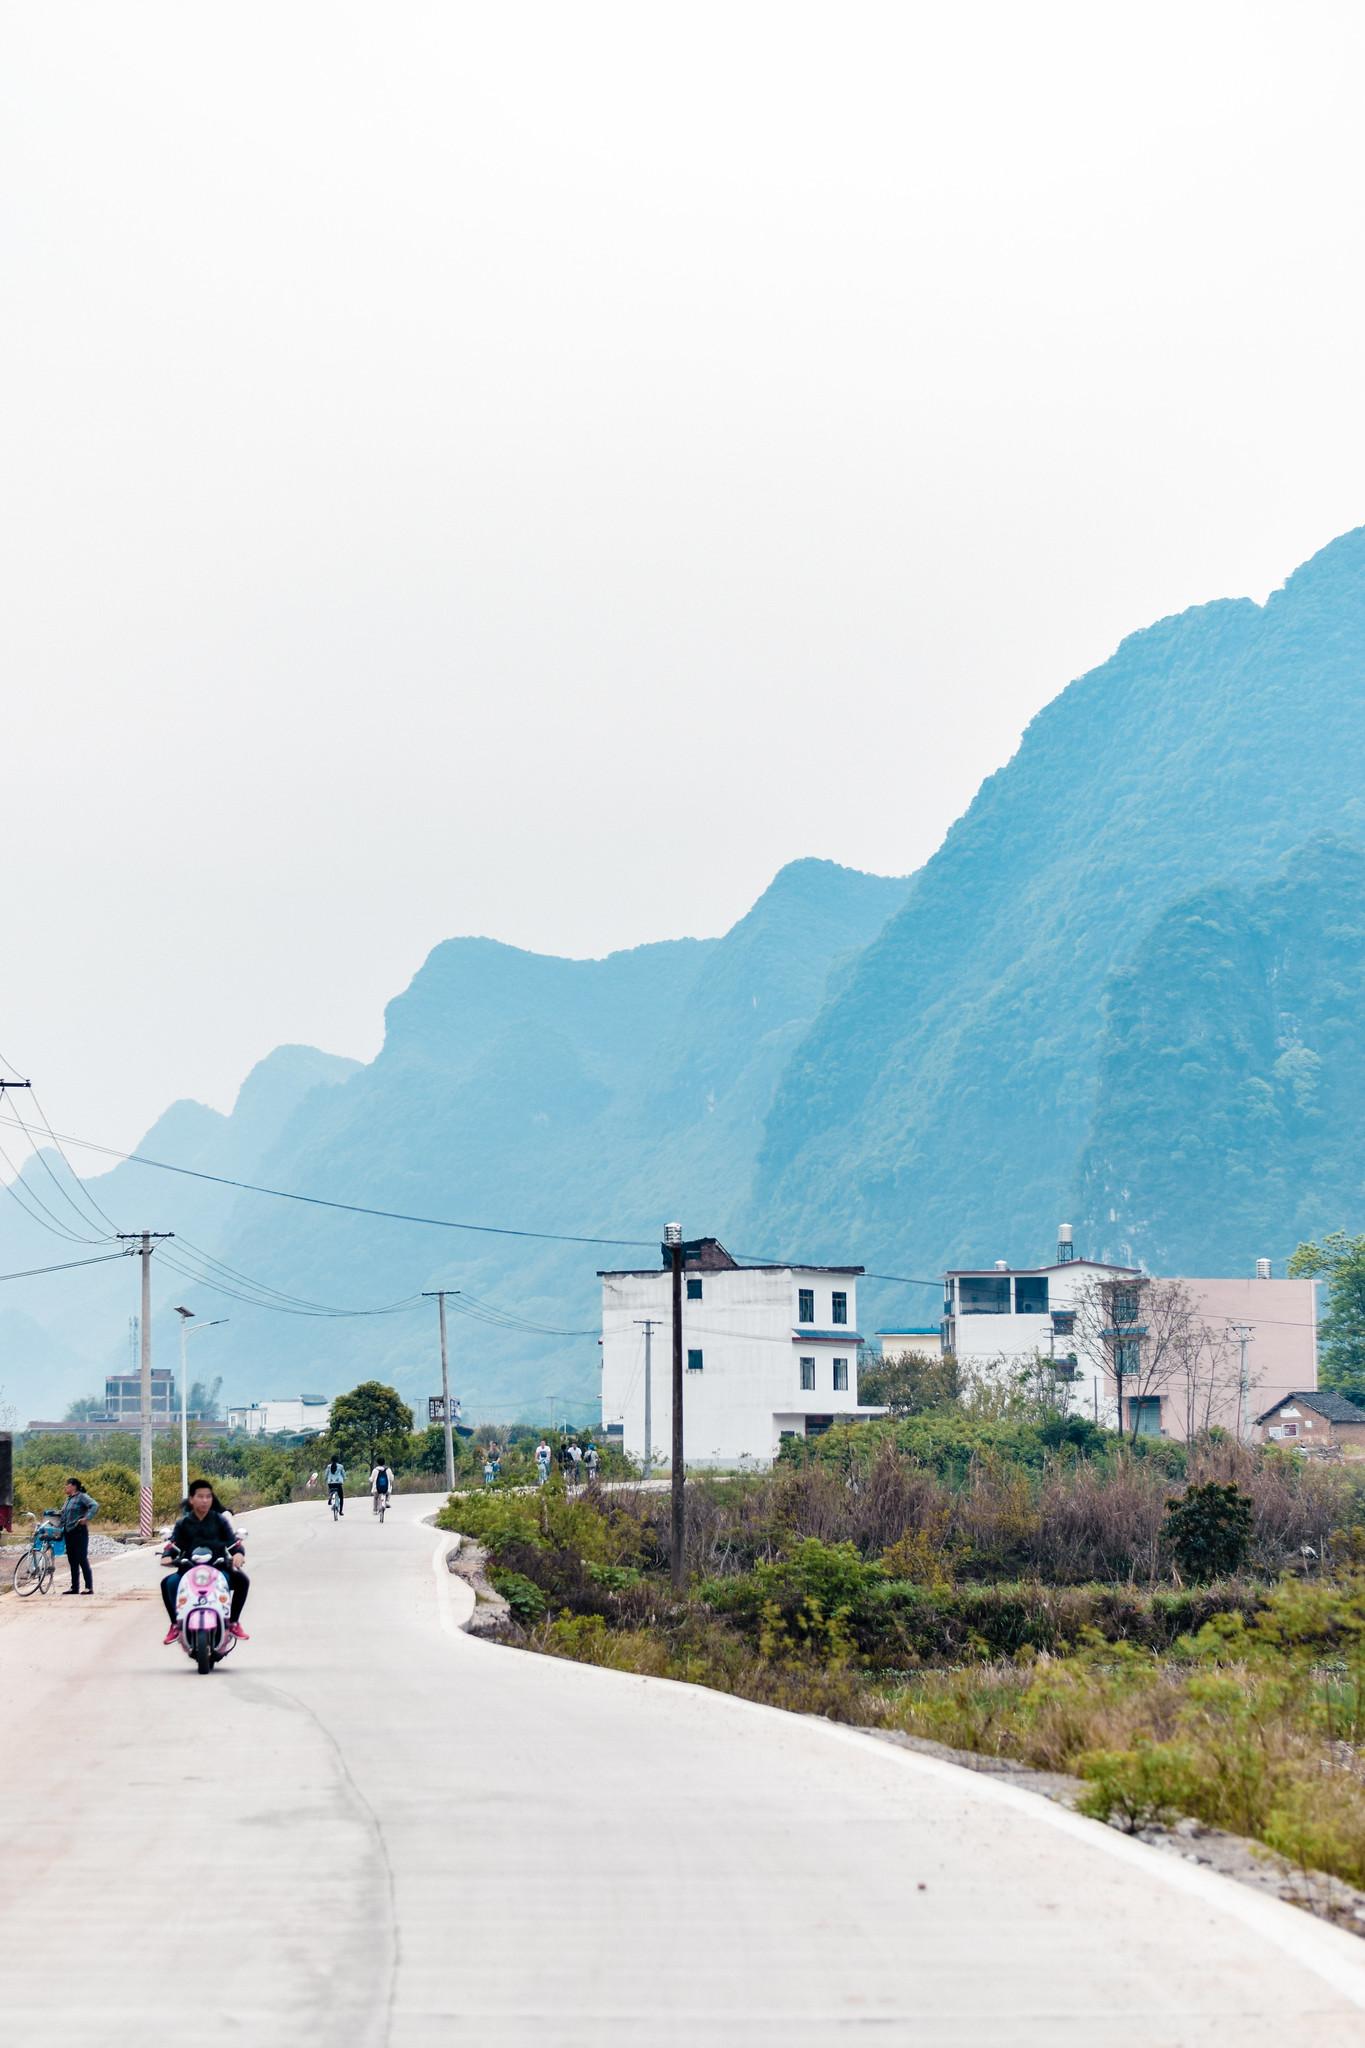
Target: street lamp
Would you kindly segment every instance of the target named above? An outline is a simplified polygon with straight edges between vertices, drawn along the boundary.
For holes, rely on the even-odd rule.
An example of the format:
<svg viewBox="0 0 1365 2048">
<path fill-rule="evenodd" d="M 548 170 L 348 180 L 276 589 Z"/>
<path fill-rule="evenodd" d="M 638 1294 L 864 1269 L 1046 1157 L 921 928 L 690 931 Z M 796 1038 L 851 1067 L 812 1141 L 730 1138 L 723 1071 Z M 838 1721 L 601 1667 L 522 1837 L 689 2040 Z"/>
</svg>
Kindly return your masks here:
<svg viewBox="0 0 1365 2048">
<path fill-rule="evenodd" d="M 180 1356 L 181 1362 L 180 1409 L 181 1471 L 182 1499 L 188 1494 L 187 1420 L 187 1337 L 227 1323 L 230 1319 L 222 1318 L 199 1324 L 195 1332 L 188 1329 L 189 1321 L 194 1319 L 194 1312 L 183 1306 L 177 1306 L 175 1312 L 181 1317 L 180 1332 L 181 1337 Z"/>
</svg>

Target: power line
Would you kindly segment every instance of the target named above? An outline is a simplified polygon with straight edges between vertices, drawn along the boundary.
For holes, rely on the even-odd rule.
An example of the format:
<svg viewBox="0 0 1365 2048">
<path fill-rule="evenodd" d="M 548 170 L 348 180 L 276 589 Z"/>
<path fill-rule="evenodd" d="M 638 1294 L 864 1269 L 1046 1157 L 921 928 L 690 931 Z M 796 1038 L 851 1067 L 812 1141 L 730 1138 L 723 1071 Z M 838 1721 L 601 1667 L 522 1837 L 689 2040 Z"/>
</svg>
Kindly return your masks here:
<svg viewBox="0 0 1365 2048">
<path fill-rule="evenodd" d="M 105 1240 L 73 1231 L 59 1220 L 33 1188 L 23 1181 L 21 1172 L 4 1148 L 0 1146 L 0 1158 L 8 1168 L 13 1178 L 5 1182 L 6 1191 L 26 1215 L 41 1228 L 72 1243 L 91 1244 Z M 13 1125 L 17 1119 L 6 1117 L 4 1121 Z M 43 1211 L 40 1216 L 30 1204 L 36 1204 L 36 1209 Z M 18 1190 L 23 1186 L 23 1196 Z"/>
<path fill-rule="evenodd" d="M 44 1108 L 30 1084 L 30 1098 L 37 1110 L 47 1134 L 85 1200 L 93 1210 L 98 1220 L 106 1224 L 111 1232 L 117 1234 L 118 1226 L 103 1208 L 65 1154 Z"/>
<path fill-rule="evenodd" d="M 45 1153 L 40 1147 L 32 1131 L 22 1117 L 22 1113 L 15 1102 L 14 1118 L 26 1137 L 35 1158 L 58 1194 L 75 1216 L 83 1232 L 90 1231 L 92 1219 L 57 1177 Z M 113 1231 L 102 1231 L 97 1221 L 94 1226 L 101 1239 L 107 1239 Z M 26 1192 L 35 1200 L 39 1199 L 31 1186 L 25 1183 Z"/>
<path fill-rule="evenodd" d="M 193 1263 L 204 1265 L 228 1276 L 254 1292 L 267 1297 L 273 1297 L 276 1302 L 297 1309 L 335 1315 L 386 1313 L 408 1303 L 410 1297 L 399 1303 L 384 1305 L 376 1309 L 357 1309 L 330 1304 L 323 1304 L 260 1281 L 221 1260 L 182 1236 L 177 1235 L 177 1247 L 186 1246 Z M 205 1275 L 204 1284 L 213 1284 L 213 1275 Z"/>
<path fill-rule="evenodd" d="M 51 1273 L 62 1272 L 122 1258 L 128 1255 L 123 1251 L 100 1254 L 94 1257 L 10 1273 L 0 1274 L 0 1281 L 7 1281 Z"/>
<path fill-rule="evenodd" d="M 160 1263 L 197 1285 L 248 1305 L 278 1313 L 322 1319 L 368 1318 L 406 1312 L 415 1307 L 421 1296 L 414 1295 L 392 1303 L 369 1308 L 353 1308 L 323 1305 L 293 1305 L 216 1279 L 209 1274 L 183 1263 L 174 1256 L 162 1253 Z"/>
<path fill-rule="evenodd" d="M 405 1212 L 288 1191 L 191 1168 L 106 1146 L 69 1133 L 62 1133 L 65 1142 L 126 1163 L 132 1163 L 239 1190 L 343 1212 L 423 1226 L 527 1240 L 573 1244 L 652 1249 L 654 1239 L 563 1233 L 474 1223 Z M 0 1116 L 0 1121 L 15 1121 Z"/>
</svg>

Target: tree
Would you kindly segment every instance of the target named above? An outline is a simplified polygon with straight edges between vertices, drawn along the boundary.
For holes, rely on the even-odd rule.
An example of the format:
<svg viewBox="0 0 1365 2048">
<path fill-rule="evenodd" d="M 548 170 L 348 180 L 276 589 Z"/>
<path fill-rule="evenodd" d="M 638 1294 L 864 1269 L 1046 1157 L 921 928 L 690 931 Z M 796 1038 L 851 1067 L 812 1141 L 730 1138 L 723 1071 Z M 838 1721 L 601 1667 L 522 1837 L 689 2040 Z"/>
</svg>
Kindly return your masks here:
<svg viewBox="0 0 1365 2048">
<path fill-rule="evenodd" d="M 94 1397 L 83 1397 L 70 1403 L 65 1412 L 64 1420 L 75 1423 L 81 1423 L 102 1418 L 107 1412 L 105 1403 Z"/>
<path fill-rule="evenodd" d="M 188 1413 L 203 1420 L 218 1420 L 220 1411 L 218 1398 L 222 1384 L 221 1374 L 208 1384 L 198 1380 L 191 1383 L 188 1395 Z"/>
<path fill-rule="evenodd" d="M 961 1394 L 961 1377 L 954 1357 L 938 1358 L 911 1350 L 858 1363 L 858 1401 L 867 1406 L 886 1406 L 895 1417 L 916 1415 L 956 1404 Z"/>
<path fill-rule="evenodd" d="M 1136 1273 L 1095 1279 L 1077 1297 L 1075 1335 L 1079 1353 L 1113 1382 L 1117 1425 L 1136 1439 L 1145 1402 L 1165 1395 L 1176 1409 L 1188 1440 L 1220 1419 L 1241 1427 L 1241 1417 L 1228 1413 L 1239 1405 L 1238 1353 L 1226 1326 L 1206 1322 L 1192 1293 L 1183 1282 Z"/>
<path fill-rule="evenodd" d="M 413 1413 L 393 1388 L 371 1380 L 333 1400 L 328 1437 L 330 1448 L 345 1461 L 373 1464 L 381 1453 L 392 1460 L 413 1429 Z"/>
<path fill-rule="evenodd" d="M 1213 1481 L 1188 1488 L 1184 1496 L 1167 1500 L 1164 1533 L 1181 1572 L 1190 1580 L 1203 1581 L 1234 1575 L 1244 1564 L 1251 1534 L 1253 1502 L 1233 1484 L 1223 1485 Z"/>
<path fill-rule="evenodd" d="M 1327 1308 L 1319 1329 L 1320 1383 L 1357 1400 L 1365 1400 L 1365 1237 L 1338 1230 L 1326 1234 L 1321 1240 L 1301 1243 L 1289 1261 L 1288 1272 L 1295 1277 L 1324 1278 L 1327 1283 Z"/>
</svg>

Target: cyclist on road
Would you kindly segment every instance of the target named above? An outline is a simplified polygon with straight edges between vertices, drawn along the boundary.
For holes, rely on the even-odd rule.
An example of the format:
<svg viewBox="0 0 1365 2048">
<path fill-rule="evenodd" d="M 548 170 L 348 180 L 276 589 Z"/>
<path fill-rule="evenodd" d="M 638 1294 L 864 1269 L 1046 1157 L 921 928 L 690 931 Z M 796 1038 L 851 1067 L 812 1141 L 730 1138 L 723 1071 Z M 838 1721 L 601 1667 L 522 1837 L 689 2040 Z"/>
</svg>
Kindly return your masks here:
<svg viewBox="0 0 1365 2048">
<path fill-rule="evenodd" d="M 381 1497 L 388 1497 L 393 1490 L 393 1475 L 386 1461 L 381 1459 L 372 1470 L 369 1480 L 369 1490 L 372 1497 L 372 1511 L 378 1513 Z"/>
<path fill-rule="evenodd" d="M 170 1625 L 163 1643 L 174 1644 L 180 1633 L 176 1615 L 176 1598 L 182 1574 L 190 1569 L 193 1550 L 210 1549 L 215 1565 L 227 1569 L 231 1588 L 230 1633 L 241 1640 L 248 1640 L 247 1633 L 240 1625 L 240 1615 L 246 1603 L 250 1583 L 245 1571 L 242 1541 L 208 1480 L 193 1480 L 181 1514 L 163 1548 L 163 1561 L 170 1569 L 161 1583 L 161 1592 Z"/>
<path fill-rule="evenodd" d="M 333 1456 L 324 1471 L 324 1485 L 329 1501 L 334 1491 L 338 1497 L 339 1513 L 344 1514 L 344 1489 L 346 1474 L 344 1465 L 338 1457 Z"/>
</svg>

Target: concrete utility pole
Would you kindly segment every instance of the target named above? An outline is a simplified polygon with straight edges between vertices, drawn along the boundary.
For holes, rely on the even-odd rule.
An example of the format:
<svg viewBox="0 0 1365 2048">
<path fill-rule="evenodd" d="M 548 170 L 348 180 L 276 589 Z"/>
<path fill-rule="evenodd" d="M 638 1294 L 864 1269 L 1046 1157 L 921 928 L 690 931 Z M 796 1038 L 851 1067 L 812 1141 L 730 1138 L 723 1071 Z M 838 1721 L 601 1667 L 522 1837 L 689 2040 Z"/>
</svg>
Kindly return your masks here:
<svg viewBox="0 0 1365 2048">
<path fill-rule="evenodd" d="M 672 1378 L 672 1439 L 671 1518 L 672 1583 L 675 1592 L 681 1594 L 685 1586 L 684 1447 L 682 1307 L 683 1248 L 680 1222 L 671 1222 L 665 1228 L 663 1249 L 671 1264 Z"/>
<path fill-rule="evenodd" d="M 194 1312 L 183 1306 L 177 1306 L 175 1313 L 181 1318 L 180 1331 L 180 1434 L 182 1499 L 188 1495 L 187 1414 L 187 1338 L 212 1328 L 222 1326 L 230 1319 L 222 1318 L 199 1324 L 195 1331 L 190 1331 L 187 1324 L 194 1319 Z"/>
<path fill-rule="evenodd" d="M 645 1445 L 643 1463 L 643 1479 L 649 1480 L 652 1470 L 652 1330 L 661 1326 L 659 1319 L 645 1318 L 636 1320 L 645 1330 L 644 1391 L 644 1429 Z"/>
<path fill-rule="evenodd" d="M 452 1414 L 449 1379 L 446 1309 L 446 1294 L 459 1295 L 459 1289 L 424 1290 L 424 1298 L 438 1299 L 445 1465 L 447 1490 L 453 1490 L 455 1482 L 455 1467 Z"/>
<path fill-rule="evenodd" d="M 150 1266 L 154 1242 L 170 1239 L 175 1233 L 119 1232 L 119 1239 L 136 1243 L 141 1261 L 140 1402 L 140 1498 L 139 1531 L 141 1542 L 150 1543 L 153 1530 L 151 1352 L 151 1305 Z"/>
<path fill-rule="evenodd" d="M 1247 1360 L 1247 1348 L 1254 1335 L 1253 1325 L 1233 1324 L 1228 1327 L 1239 1344 L 1239 1385 L 1238 1434 L 1239 1441 L 1247 1441 L 1249 1437 L 1249 1419 L 1247 1414 L 1249 1387 Z"/>
</svg>

